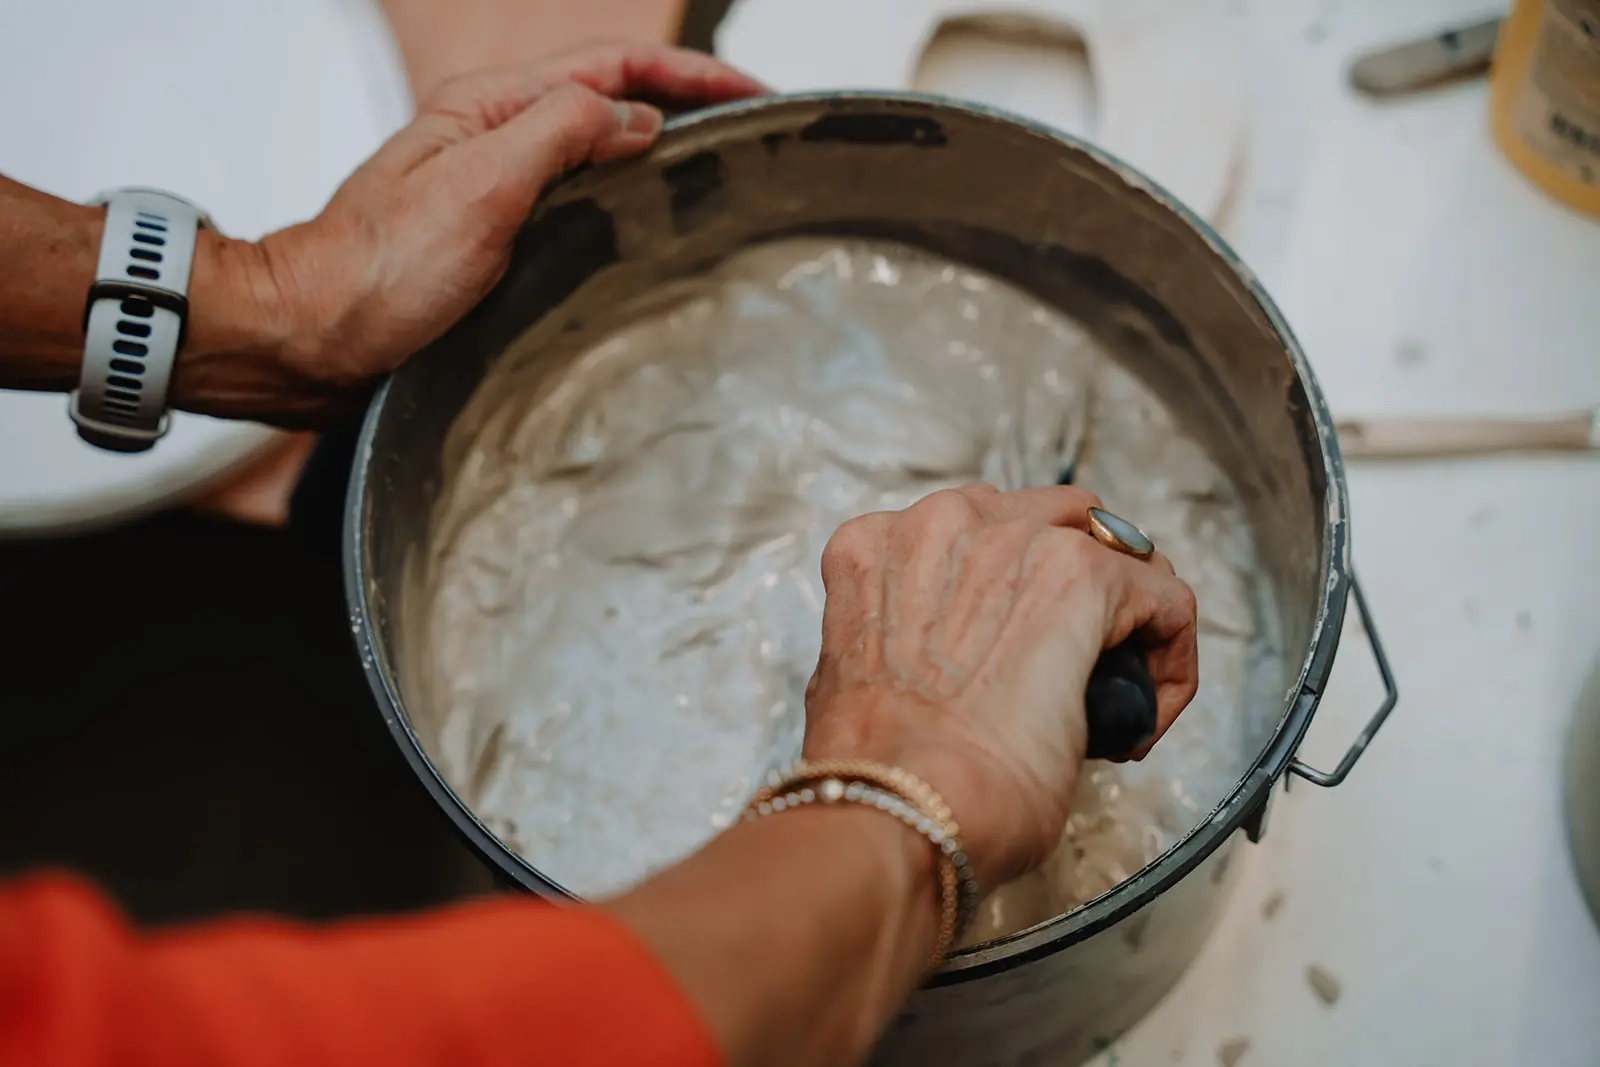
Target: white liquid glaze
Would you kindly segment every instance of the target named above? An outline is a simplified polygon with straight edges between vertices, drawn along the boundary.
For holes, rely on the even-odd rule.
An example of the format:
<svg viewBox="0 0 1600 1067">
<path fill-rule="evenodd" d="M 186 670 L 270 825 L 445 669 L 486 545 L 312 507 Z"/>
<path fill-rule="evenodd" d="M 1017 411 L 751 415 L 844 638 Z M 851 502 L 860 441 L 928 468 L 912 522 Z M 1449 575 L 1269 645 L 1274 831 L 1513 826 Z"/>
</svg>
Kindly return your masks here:
<svg viewBox="0 0 1600 1067">
<path fill-rule="evenodd" d="M 1075 323 L 993 277 L 898 245 L 799 238 L 761 246 L 732 257 L 713 273 L 653 294 L 601 339 L 577 335 L 575 357 L 559 375 L 528 375 L 516 352 L 501 362 L 473 400 L 475 415 L 435 517 L 421 675 L 437 734 L 428 744 L 449 780 L 492 830 L 551 879 L 587 898 L 618 891 L 692 851 L 732 820 L 761 773 L 799 752 L 805 689 L 820 643 L 820 551 L 837 525 L 863 511 L 902 507 L 939 488 L 985 480 L 1006 488 L 1055 482 L 1063 468 L 1148 532 L 1196 589 L 1202 611 L 1200 696 L 1158 750 L 1140 766 L 1089 765 L 1062 847 L 1042 871 L 990 896 L 969 943 L 1046 920 L 1108 889 L 1160 853 L 1221 800 L 1249 762 L 1240 720 L 1253 674 L 1266 662 L 1248 529 L 1225 478 L 1142 385 L 1105 357 Z"/>
</svg>

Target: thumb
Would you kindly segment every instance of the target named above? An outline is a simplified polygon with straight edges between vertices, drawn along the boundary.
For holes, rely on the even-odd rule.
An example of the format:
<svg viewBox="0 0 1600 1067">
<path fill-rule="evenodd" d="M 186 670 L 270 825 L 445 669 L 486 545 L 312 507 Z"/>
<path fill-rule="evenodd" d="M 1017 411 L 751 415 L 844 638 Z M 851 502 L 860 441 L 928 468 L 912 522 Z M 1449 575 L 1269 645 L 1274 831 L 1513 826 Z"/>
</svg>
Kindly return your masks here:
<svg viewBox="0 0 1600 1067">
<path fill-rule="evenodd" d="M 529 208 L 544 187 L 565 171 L 585 162 L 601 162 L 642 152 L 654 142 L 662 126 L 663 114 L 652 106 L 636 102 L 612 100 L 583 85 L 568 83 L 544 95 L 510 120 L 463 145 L 489 172 L 499 175 L 499 193 L 505 206 L 521 213 Z"/>
</svg>

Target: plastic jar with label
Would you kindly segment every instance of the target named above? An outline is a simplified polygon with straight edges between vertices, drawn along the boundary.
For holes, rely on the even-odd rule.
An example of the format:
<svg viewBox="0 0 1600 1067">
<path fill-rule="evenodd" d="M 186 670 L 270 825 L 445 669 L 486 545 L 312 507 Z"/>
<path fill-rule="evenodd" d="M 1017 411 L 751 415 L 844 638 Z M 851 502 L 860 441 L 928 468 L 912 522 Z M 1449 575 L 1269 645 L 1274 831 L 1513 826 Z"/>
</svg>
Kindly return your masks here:
<svg viewBox="0 0 1600 1067">
<path fill-rule="evenodd" d="M 1502 26 L 1492 76 L 1492 126 L 1495 139 L 1506 156 L 1539 188 L 1574 209 L 1600 217 L 1600 0 L 1519 0 Z"/>
</svg>

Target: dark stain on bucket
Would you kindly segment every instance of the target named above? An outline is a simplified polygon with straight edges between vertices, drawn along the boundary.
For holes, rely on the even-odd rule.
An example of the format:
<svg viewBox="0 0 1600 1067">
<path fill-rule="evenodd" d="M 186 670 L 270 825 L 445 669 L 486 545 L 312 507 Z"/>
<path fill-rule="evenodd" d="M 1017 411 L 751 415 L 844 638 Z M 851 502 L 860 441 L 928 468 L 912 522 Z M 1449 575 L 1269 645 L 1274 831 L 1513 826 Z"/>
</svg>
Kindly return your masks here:
<svg viewBox="0 0 1600 1067">
<path fill-rule="evenodd" d="M 946 146 L 947 140 L 943 127 L 938 121 L 924 116 L 892 114 L 831 114 L 815 120 L 801 129 L 799 139 L 803 142 L 830 142 L 863 145 L 882 145 L 905 144 L 934 148 Z"/>
<path fill-rule="evenodd" d="M 669 188 L 671 216 L 675 233 L 681 236 L 692 232 L 725 210 L 727 203 L 725 187 L 726 167 L 718 153 L 708 151 L 695 154 L 680 162 L 663 168 L 660 176 Z"/>
<path fill-rule="evenodd" d="M 513 266 L 499 285 L 524 306 L 554 306 L 565 300 L 591 276 L 621 259 L 614 216 L 595 199 L 586 197 L 540 209 L 517 235 L 512 257 Z M 474 346 L 483 351 L 498 351 L 511 343 L 521 332 L 524 324 L 502 322 L 480 309 L 469 316 L 456 330 L 474 335 Z"/>
</svg>

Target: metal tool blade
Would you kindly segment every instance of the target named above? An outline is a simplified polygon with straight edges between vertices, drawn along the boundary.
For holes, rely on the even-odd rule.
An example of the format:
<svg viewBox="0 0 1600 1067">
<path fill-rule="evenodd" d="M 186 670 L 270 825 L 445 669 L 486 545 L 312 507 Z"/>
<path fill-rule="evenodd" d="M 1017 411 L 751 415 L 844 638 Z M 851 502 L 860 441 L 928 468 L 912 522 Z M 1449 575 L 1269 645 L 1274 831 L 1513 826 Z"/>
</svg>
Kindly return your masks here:
<svg viewBox="0 0 1600 1067">
<path fill-rule="evenodd" d="M 1432 34 L 1422 39 L 1384 47 L 1361 56 L 1350 68 L 1350 80 L 1356 88 L 1369 94 L 1385 96 L 1410 92 L 1447 79 L 1486 71 L 1492 58 L 1502 19 L 1495 17 Z"/>
</svg>

